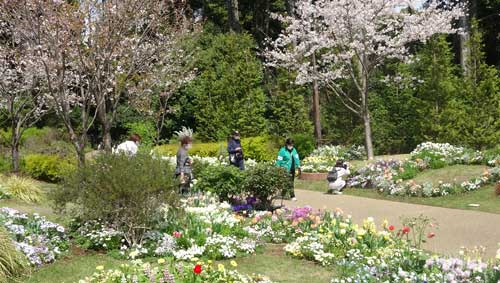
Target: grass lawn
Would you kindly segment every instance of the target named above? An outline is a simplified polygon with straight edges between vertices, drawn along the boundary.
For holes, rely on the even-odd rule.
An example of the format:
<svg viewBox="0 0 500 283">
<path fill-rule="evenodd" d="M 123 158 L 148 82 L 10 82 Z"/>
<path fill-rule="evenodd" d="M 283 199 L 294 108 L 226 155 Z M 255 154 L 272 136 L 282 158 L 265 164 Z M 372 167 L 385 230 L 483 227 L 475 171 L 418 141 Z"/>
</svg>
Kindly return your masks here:
<svg viewBox="0 0 500 283">
<path fill-rule="evenodd" d="M 305 282 L 312 283 L 328 283 L 333 277 L 335 271 L 332 270 L 309 261 L 302 260 L 289 257 L 284 254 L 283 245 L 271 245 L 273 244 L 267 246 L 262 253 L 246 257 L 235 259 L 238 264 L 237 270 L 243 273 L 252 274 L 252 273 L 265 275 L 275 282 L 286 283 L 301 283 Z M 229 264 L 229 260 L 222 263 Z"/>
<path fill-rule="evenodd" d="M 236 269 L 242 273 L 249 274 L 261 274 L 270 277 L 274 282 L 289 283 L 300 283 L 304 282 L 315 283 L 325 283 L 330 281 L 333 276 L 333 271 L 308 261 L 294 259 L 285 255 L 283 249 L 283 245 L 269 245 L 263 251 L 251 256 L 233 259 L 239 264 Z M 81 255 L 77 253 L 67 257 L 33 272 L 28 276 L 21 278 L 21 283 L 72 283 L 92 274 L 95 270 L 96 266 L 102 265 L 107 269 L 115 268 L 124 263 L 129 263 L 125 260 L 118 260 L 107 255 L 94 253 Z M 229 260 L 220 262 L 230 268 Z"/>
<path fill-rule="evenodd" d="M 500 197 L 496 197 L 494 193 L 494 185 L 488 185 L 474 192 L 452 195 L 441 197 L 424 198 L 416 197 L 403 197 L 382 195 L 371 189 L 361 189 L 349 188 L 343 192 L 348 195 L 380 199 L 417 204 L 469 210 L 474 210 L 500 214 Z M 418 183 L 431 182 L 435 184 L 440 181 L 447 182 L 461 182 L 480 175 L 484 172 L 485 166 L 454 165 L 439 169 L 433 170 L 427 170 L 419 174 L 414 180 Z M 309 181 L 297 180 L 296 185 L 296 189 L 301 189 L 325 192 L 327 187 L 326 181 Z M 478 207 L 469 207 L 468 205 L 473 203 L 481 205 Z"/>
</svg>

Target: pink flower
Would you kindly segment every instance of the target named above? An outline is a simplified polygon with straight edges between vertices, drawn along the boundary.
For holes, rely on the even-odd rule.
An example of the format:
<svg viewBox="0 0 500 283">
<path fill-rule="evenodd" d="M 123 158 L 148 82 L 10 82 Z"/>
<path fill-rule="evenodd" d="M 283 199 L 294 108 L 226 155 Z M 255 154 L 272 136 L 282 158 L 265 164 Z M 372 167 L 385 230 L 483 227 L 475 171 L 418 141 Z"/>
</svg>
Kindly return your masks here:
<svg viewBox="0 0 500 283">
<path fill-rule="evenodd" d="M 182 233 L 178 231 L 174 231 L 173 233 L 173 237 L 176 238 L 180 238 L 182 235 Z"/>
<path fill-rule="evenodd" d="M 390 225 L 389 227 L 388 225 L 388 230 L 391 231 L 393 231 L 395 229 L 394 225 Z"/>
<path fill-rule="evenodd" d="M 427 235 L 427 238 L 433 238 L 435 235 L 435 233 L 431 232 Z"/>
</svg>

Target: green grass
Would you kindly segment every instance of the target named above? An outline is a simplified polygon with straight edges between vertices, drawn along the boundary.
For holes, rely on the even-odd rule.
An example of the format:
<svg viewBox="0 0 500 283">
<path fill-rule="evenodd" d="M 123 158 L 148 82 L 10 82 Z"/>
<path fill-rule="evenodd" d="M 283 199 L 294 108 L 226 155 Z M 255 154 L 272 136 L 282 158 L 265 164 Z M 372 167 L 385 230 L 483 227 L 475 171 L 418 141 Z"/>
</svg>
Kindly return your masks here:
<svg viewBox="0 0 500 283">
<path fill-rule="evenodd" d="M 118 260 L 103 254 L 88 254 L 84 255 L 72 255 L 64 259 L 59 260 L 52 264 L 43 267 L 33 272 L 28 276 L 21 279 L 21 283 L 70 283 L 77 282 L 84 277 L 92 275 L 95 271 L 96 266 L 102 265 L 107 269 L 114 268 L 127 261 Z"/>
<path fill-rule="evenodd" d="M 239 272 L 246 274 L 260 274 L 270 277 L 274 282 L 285 283 L 300 283 L 304 282 L 315 283 L 328 283 L 333 276 L 333 271 L 308 261 L 294 259 L 285 255 L 283 249 L 283 245 L 269 245 L 261 253 L 246 257 L 233 259 L 239 264 L 236 268 Z M 106 254 L 95 254 L 73 255 L 46 266 L 21 279 L 21 283 L 63 283 L 78 282 L 78 280 L 90 275 L 95 271 L 96 266 L 102 265 L 107 269 L 117 268 L 121 263 L 128 263 L 128 261 L 114 259 Z M 230 260 L 220 262 L 230 267 Z"/>
<path fill-rule="evenodd" d="M 247 274 L 261 274 L 270 277 L 274 282 L 287 283 L 301 283 L 305 282 L 312 283 L 328 283 L 333 277 L 335 271 L 308 261 L 292 258 L 284 254 L 283 245 L 268 245 L 265 249 L 263 253 L 259 253 L 255 255 L 236 259 L 238 265 L 236 269 L 241 272 Z M 229 264 L 229 260 L 222 263 Z"/>
<path fill-rule="evenodd" d="M 418 183 L 431 182 L 436 185 L 440 181 L 451 183 L 460 183 L 468 180 L 472 178 L 481 176 L 487 167 L 479 165 L 452 165 L 454 166 L 449 166 L 439 169 L 432 170 L 430 169 L 424 171 L 418 174 L 413 180 Z"/>
</svg>

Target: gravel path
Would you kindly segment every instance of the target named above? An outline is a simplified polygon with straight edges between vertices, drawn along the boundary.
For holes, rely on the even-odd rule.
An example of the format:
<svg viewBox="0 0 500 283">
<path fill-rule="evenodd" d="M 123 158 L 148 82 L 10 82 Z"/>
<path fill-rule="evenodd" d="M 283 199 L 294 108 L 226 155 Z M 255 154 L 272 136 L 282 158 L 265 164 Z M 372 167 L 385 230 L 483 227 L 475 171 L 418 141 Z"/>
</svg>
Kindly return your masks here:
<svg viewBox="0 0 500 283">
<path fill-rule="evenodd" d="M 296 207 L 308 205 L 316 208 L 333 210 L 339 207 L 346 214 L 352 215 L 354 223 L 361 223 L 366 217 L 373 217 L 378 225 L 385 219 L 396 226 L 400 225 L 401 217 L 416 216 L 423 214 L 434 219 L 438 226 L 435 237 L 424 246 L 428 250 L 447 255 L 457 255 L 461 247 L 472 248 L 476 246 L 482 246 L 486 248 L 486 257 L 494 257 L 500 241 L 500 214 L 489 213 L 411 204 L 344 195 L 328 195 L 320 192 L 301 190 L 296 190 L 297 202 L 285 201 L 287 207 Z"/>
</svg>

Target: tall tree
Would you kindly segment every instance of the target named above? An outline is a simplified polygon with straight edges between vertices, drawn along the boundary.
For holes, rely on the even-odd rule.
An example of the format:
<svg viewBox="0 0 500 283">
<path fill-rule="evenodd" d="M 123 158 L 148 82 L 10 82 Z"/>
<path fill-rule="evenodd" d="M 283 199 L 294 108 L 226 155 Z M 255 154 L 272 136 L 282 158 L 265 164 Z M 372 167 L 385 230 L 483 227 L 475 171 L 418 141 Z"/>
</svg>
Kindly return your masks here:
<svg viewBox="0 0 500 283">
<path fill-rule="evenodd" d="M 226 4 L 228 15 L 228 19 L 229 29 L 234 32 L 240 32 L 241 30 L 240 21 L 238 0 L 226 0 Z"/>
<path fill-rule="evenodd" d="M 370 79 L 377 68 L 389 58 L 408 59 L 408 43 L 416 41 L 424 41 L 436 33 L 450 33 L 455 32 L 451 22 L 463 14 L 461 7 L 455 6 L 448 9 L 440 9 L 438 3 L 432 3 L 418 10 L 399 0 L 370 0 L 366 1 L 356 0 L 302 0 L 297 3 L 296 17 L 281 17 L 282 21 L 287 25 L 281 36 L 273 42 L 273 48 L 267 52 L 270 65 L 292 68 L 298 71 L 296 82 L 302 84 L 317 81 L 330 89 L 346 107 L 362 118 L 365 132 L 365 143 L 369 160 L 374 158 L 372 138 L 371 119 L 369 108 Z M 350 79 L 357 90 L 357 95 L 353 97 L 341 85 L 342 79 Z M 317 57 L 317 65 L 311 64 L 310 59 L 313 55 Z"/>
<path fill-rule="evenodd" d="M 11 26 L 20 48 L 33 55 L 31 63 L 36 66 L 32 71 L 41 70 L 40 75 L 46 88 L 45 100 L 56 113 L 63 123 L 69 135 L 70 140 L 76 151 L 79 164 L 83 165 L 85 161 L 84 149 L 87 143 L 87 133 L 95 119 L 92 110 L 96 105 L 96 99 L 90 91 L 90 82 L 86 74 L 79 71 L 75 63 L 79 60 L 78 51 L 81 35 L 84 28 L 84 18 L 77 8 L 62 1 L 22 0 L 20 1 L 2 1 L 0 8 L 3 17 Z"/>
<path fill-rule="evenodd" d="M 97 117 L 102 128 L 104 148 L 109 152 L 112 146 L 111 135 L 111 129 L 115 121 L 117 112 L 121 103 L 129 101 L 135 96 L 141 96 L 148 95 L 156 84 L 163 77 L 169 77 L 168 81 L 183 81 L 189 71 L 184 69 L 182 59 L 185 55 L 179 47 L 179 41 L 184 39 L 189 27 L 189 23 L 186 16 L 188 8 L 185 1 L 105 0 L 81 0 L 79 10 L 85 18 L 85 28 L 78 50 L 79 60 L 75 62 L 90 81 L 90 90 L 97 102 Z M 177 75 L 174 79 L 170 79 L 173 75 Z M 153 76 L 156 80 L 148 78 Z M 174 84 L 162 84 L 166 86 Z"/>
<path fill-rule="evenodd" d="M 16 174 L 19 170 L 20 160 L 20 153 L 19 149 L 22 136 L 26 128 L 33 126 L 42 116 L 46 111 L 44 100 L 43 91 L 39 74 L 43 72 L 33 63 L 34 58 L 21 47 L 16 44 L 14 34 L 10 28 L 8 23 L 0 22 L 0 37 L 3 39 L 0 43 L 0 114 L 8 120 L 10 124 L 10 140 L 12 169 Z"/>
</svg>

